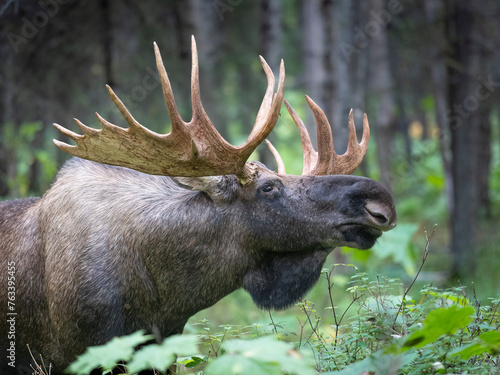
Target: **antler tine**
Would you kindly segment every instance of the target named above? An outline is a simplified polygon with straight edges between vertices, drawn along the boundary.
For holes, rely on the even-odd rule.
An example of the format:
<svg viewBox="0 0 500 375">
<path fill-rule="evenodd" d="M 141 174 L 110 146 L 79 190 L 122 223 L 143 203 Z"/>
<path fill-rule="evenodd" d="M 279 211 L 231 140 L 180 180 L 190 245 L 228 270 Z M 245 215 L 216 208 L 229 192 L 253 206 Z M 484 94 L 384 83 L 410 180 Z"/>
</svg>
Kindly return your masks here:
<svg viewBox="0 0 500 375">
<path fill-rule="evenodd" d="M 204 117 L 208 118 L 205 113 L 201 100 L 200 88 L 199 81 L 199 73 L 198 54 L 195 40 L 193 35 L 192 37 L 192 60 L 191 83 L 191 94 L 192 104 L 193 120 L 197 119 L 200 117 Z"/>
<path fill-rule="evenodd" d="M 112 100 L 121 113 L 122 115 L 129 125 L 130 132 L 141 130 L 148 130 L 142 126 L 131 114 L 123 103 L 108 84 L 106 88 Z M 102 118 L 98 113 L 96 113 L 98 120 L 101 123 L 103 131 L 110 127 L 115 126 Z"/>
<path fill-rule="evenodd" d="M 349 136 L 348 147 L 346 151 L 342 156 L 338 156 L 339 162 L 345 170 L 345 174 L 349 174 L 353 172 L 361 163 L 364 156 L 367 150 L 370 133 L 369 125 L 366 113 L 364 114 L 363 123 L 363 134 L 361 142 L 358 143 L 354 122 L 353 115 L 353 110 L 351 109 L 349 113 Z"/>
<path fill-rule="evenodd" d="M 165 103 L 168 111 L 172 126 L 172 130 L 173 132 L 177 130 L 184 129 L 184 123 L 178 112 L 172 88 L 164 65 L 162 59 L 161 54 L 156 42 L 153 42 L 157 67 L 161 82 Z"/>
<path fill-rule="evenodd" d="M 255 124 L 247 140 L 244 145 L 240 146 L 242 153 L 248 157 L 255 149 L 270 133 L 273 129 L 278 119 L 284 96 L 284 88 L 285 72 L 283 59 L 281 61 L 277 92 L 274 94 L 275 79 L 271 69 L 266 62 L 264 58 L 261 57 L 261 62 L 267 78 L 268 80 L 268 86 L 259 110 Z"/>
<path fill-rule="evenodd" d="M 284 100 L 286 107 L 297 127 L 298 128 L 301 140 L 303 152 L 303 170 L 302 175 L 310 175 L 317 162 L 318 157 L 317 153 L 314 149 L 308 132 L 303 122 L 298 115 L 294 110 L 287 100 Z"/>
<path fill-rule="evenodd" d="M 305 98 L 314 115 L 317 126 L 318 155 L 318 159 L 316 165 L 310 174 L 319 175 L 324 175 L 333 174 L 331 170 L 333 165 L 332 163 L 337 155 L 334 148 L 332 132 L 330 124 L 324 112 L 310 97 L 306 95 Z"/>
<path fill-rule="evenodd" d="M 273 155 L 275 159 L 278 169 L 278 173 L 281 174 L 286 174 L 286 168 L 282 158 L 277 150 L 274 146 L 270 141 L 266 139 L 266 143 L 269 149 Z"/>
<path fill-rule="evenodd" d="M 272 105 L 273 95 L 274 97 L 275 78 L 270 67 L 262 56 L 259 56 L 260 60 L 268 81 L 268 85 L 260 107 L 258 112 L 254 126 L 248 138 L 253 138 L 254 134 L 259 133 L 260 129 L 265 122 L 266 118 L 269 113 L 269 110 Z"/>
<path fill-rule="evenodd" d="M 216 144 L 220 145 L 224 148 L 230 148 L 232 147 L 220 134 L 212 123 L 205 110 L 202 103 L 201 98 L 199 78 L 199 72 L 198 55 L 196 43 L 194 36 L 192 36 L 191 41 L 192 59 L 191 82 L 192 119 L 187 125 L 191 127 L 190 132 L 193 137 L 193 147 L 197 147 L 194 141 L 196 139 L 204 139 L 206 144 Z M 200 147 L 204 147 L 201 144 Z"/>
<path fill-rule="evenodd" d="M 370 133 L 369 126 L 366 114 L 364 116 L 362 141 L 358 144 L 352 112 L 352 108 L 349 115 L 349 138 L 347 151 L 342 155 L 337 155 L 334 148 L 333 139 L 330 125 L 326 116 L 319 106 L 311 99 L 306 94 L 306 100 L 314 115 L 318 130 L 318 152 L 315 151 L 311 143 L 309 135 L 305 126 L 300 118 L 285 99 L 285 104 L 299 130 L 302 142 L 304 163 L 303 168 L 303 175 L 351 174 L 359 166 L 366 152 Z"/>
</svg>

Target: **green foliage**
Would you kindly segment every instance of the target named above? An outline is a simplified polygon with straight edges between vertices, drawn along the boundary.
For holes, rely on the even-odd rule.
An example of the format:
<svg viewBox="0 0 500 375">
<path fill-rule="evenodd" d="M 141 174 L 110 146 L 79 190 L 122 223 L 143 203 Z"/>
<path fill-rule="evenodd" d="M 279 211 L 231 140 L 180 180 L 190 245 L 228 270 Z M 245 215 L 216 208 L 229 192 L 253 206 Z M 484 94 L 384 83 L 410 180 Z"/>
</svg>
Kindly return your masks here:
<svg viewBox="0 0 500 375">
<path fill-rule="evenodd" d="M 191 335 L 176 335 L 165 339 L 160 345 L 156 344 L 149 345 L 137 351 L 127 365 L 127 368 L 130 373 L 133 373 L 149 369 L 156 369 L 160 371 L 166 371 L 170 365 L 174 363 L 177 355 L 185 355 L 192 354 L 197 352 L 197 347 L 198 337 Z M 197 362 L 194 358 L 191 362 Z"/>
<path fill-rule="evenodd" d="M 39 162 L 41 169 L 41 175 L 42 185 L 46 188 L 56 173 L 57 167 L 51 154 L 44 150 L 43 144 L 38 147 L 33 147 L 35 140 L 42 134 L 43 124 L 39 122 L 32 122 L 24 123 L 18 126 L 11 122 L 6 122 L 0 128 L 0 148 L 5 149 L 14 170 L 10 172 L 7 176 L 0 176 L 0 178 L 6 179 L 7 184 L 15 196 L 26 196 L 30 191 L 30 186 L 34 183 L 31 180 L 30 170 L 35 161 Z"/>
<path fill-rule="evenodd" d="M 439 143 L 437 138 L 422 140 L 412 139 L 412 152 L 408 160 L 405 152 L 403 140 L 399 138 L 395 144 L 395 148 L 392 168 L 393 172 L 394 192 L 397 203 L 398 216 L 406 220 L 422 222 L 423 221 L 442 222 L 446 220 L 448 211 L 446 206 L 444 173 L 440 156 Z"/>
<path fill-rule="evenodd" d="M 477 339 L 475 342 L 457 350 L 452 354 L 459 355 L 463 358 L 467 360 L 474 356 L 479 356 L 485 353 L 489 355 L 496 355 L 500 354 L 500 332 L 496 331 L 489 331 L 483 333 L 477 337 Z"/>
<path fill-rule="evenodd" d="M 135 347 L 148 341 L 154 338 L 153 336 L 144 334 L 144 331 L 139 331 L 130 335 L 121 337 L 115 337 L 107 343 L 103 345 L 90 347 L 69 366 L 67 372 L 78 375 L 84 375 L 88 374 L 95 369 L 101 368 L 105 371 L 109 371 L 118 366 L 121 361 L 129 361 L 133 356 Z"/>
<path fill-rule="evenodd" d="M 402 349 L 404 351 L 414 348 L 419 348 L 432 343 L 444 335 L 453 335 L 457 330 L 466 328 L 472 319 L 471 315 L 475 312 L 472 307 L 462 307 L 458 305 L 453 305 L 448 308 L 441 308 L 431 311 L 423 321 L 422 323 L 423 327 L 412 334 L 407 338 L 403 344 Z"/>
<path fill-rule="evenodd" d="M 496 331 L 500 322 L 498 311 L 499 300 L 492 300 L 492 305 L 481 307 L 477 300 L 473 303 L 464 295 L 459 298 L 456 289 L 446 290 L 438 290 L 434 288 L 425 288 L 421 291 L 422 297 L 417 299 L 391 294 L 396 290 L 401 289 L 399 282 L 393 279 L 379 278 L 375 281 L 370 281 L 366 274 L 355 274 L 350 288 L 353 298 L 354 315 L 350 318 L 348 323 L 339 327 L 340 334 L 332 342 L 326 341 L 323 333 L 319 332 L 317 339 L 308 341 L 320 360 L 316 366 L 332 374 L 359 374 L 364 371 L 373 371 L 377 373 L 428 374 L 449 372 L 458 373 L 480 373 L 491 373 L 499 364 L 497 356 L 500 352 L 500 334 Z"/>
<path fill-rule="evenodd" d="M 137 346 L 145 343 L 155 338 L 151 335 L 147 335 L 141 330 L 130 335 L 121 337 L 115 337 L 106 344 L 99 346 L 90 347 L 69 366 L 66 372 L 77 375 L 84 375 L 88 374 L 95 369 L 101 369 L 104 373 L 108 372 L 117 367 L 125 367 L 122 363 L 127 362 L 126 368 L 129 373 L 136 373 L 143 370 L 154 369 L 164 372 L 175 362 L 178 355 L 185 355 L 192 354 L 197 352 L 197 347 L 198 337 L 194 335 L 175 335 L 167 338 L 160 344 L 150 344 L 136 350 Z M 183 364 L 199 364 L 202 360 L 196 356 L 188 359 L 184 359 Z"/>
<path fill-rule="evenodd" d="M 383 261 L 389 261 L 401 265 L 408 275 L 413 275 L 415 271 L 416 252 L 412 239 L 418 229 L 418 224 L 410 223 L 398 223 L 397 227 L 386 233 L 378 240 L 372 251 L 367 251 L 348 248 L 343 248 L 344 253 L 352 253 L 353 261 L 362 262 L 370 266 L 370 270 L 380 269 Z"/>
<path fill-rule="evenodd" d="M 205 375 L 235 374 L 233 375 L 251 375 L 255 374 L 268 375 L 278 375 L 284 372 L 288 374 L 313 375 L 317 372 L 313 368 L 314 362 L 310 352 L 296 350 L 292 344 L 280 341 L 272 337 L 262 337 L 252 340 L 243 340 L 235 339 L 224 342 L 222 346 L 225 352 L 225 354 L 207 366 L 205 370 Z"/>
</svg>

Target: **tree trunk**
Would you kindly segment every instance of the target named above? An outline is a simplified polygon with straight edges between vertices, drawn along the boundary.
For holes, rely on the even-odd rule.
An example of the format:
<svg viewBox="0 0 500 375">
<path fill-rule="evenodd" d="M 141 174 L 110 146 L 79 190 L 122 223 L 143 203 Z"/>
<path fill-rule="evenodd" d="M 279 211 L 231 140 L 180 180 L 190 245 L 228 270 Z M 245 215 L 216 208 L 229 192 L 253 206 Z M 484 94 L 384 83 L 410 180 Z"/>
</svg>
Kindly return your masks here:
<svg viewBox="0 0 500 375">
<path fill-rule="evenodd" d="M 336 152 L 340 154 L 344 153 L 347 147 L 348 132 L 347 121 L 348 110 L 344 109 L 345 97 L 349 95 L 348 91 L 349 83 L 349 73 L 346 59 L 342 56 L 340 46 L 345 20 L 349 18 L 349 2 L 345 0 L 338 0 L 336 1 L 324 1 L 321 8 L 322 20 L 325 38 L 325 48 L 323 61 L 325 70 L 325 78 L 321 85 L 321 99 L 322 107 L 330 123 L 334 137 L 334 143 Z"/>
<path fill-rule="evenodd" d="M 0 118 L 0 197 L 4 197 L 14 195 L 8 182 L 17 176 L 17 161 L 13 154 L 15 150 L 12 150 L 10 146 L 4 138 L 6 131 L 5 127 L 7 123 L 17 123 L 20 111 L 16 111 L 16 103 L 15 99 L 18 90 L 16 83 L 16 79 L 18 71 L 11 45 L 3 44 L 0 48 L 0 55 L 2 63 L 2 70 L 0 73 L 0 90 L 1 96 L 0 111 L 1 109 Z"/>
<path fill-rule="evenodd" d="M 349 20 L 352 20 L 343 30 L 345 40 L 353 43 L 341 45 L 342 52 L 346 52 L 343 57 L 348 64 L 350 83 L 348 88 L 348 92 L 343 94 L 350 98 L 346 103 L 348 109 L 353 108 L 354 119 L 357 126 L 358 139 L 361 139 L 362 133 L 362 128 L 363 114 L 368 111 L 366 98 L 369 67 L 369 56 L 368 49 L 364 46 L 363 41 L 355 39 L 356 32 L 351 25 L 366 25 L 370 7 L 368 2 L 360 1 L 355 1 L 350 3 L 351 8 Z M 364 160 L 360 167 L 362 174 L 368 176 L 369 172 L 366 160 Z M 357 48 L 351 49 L 351 53 L 347 53 L 348 46 Z M 358 53 L 352 52 L 357 50 Z"/>
<path fill-rule="evenodd" d="M 392 190 L 391 173 L 391 147 L 395 125 L 394 110 L 394 104 L 389 54 L 388 35 L 386 26 L 379 24 L 378 32 L 374 32 L 371 41 L 371 57 L 372 81 L 374 93 L 378 99 L 377 104 L 377 149 L 380 172 L 380 182 L 390 190 Z M 386 2 L 383 0 L 376 0 L 371 2 L 373 7 L 371 12 L 379 13 L 386 11 Z"/>
<path fill-rule="evenodd" d="M 321 10 L 322 0 L 302 0 L 301 4 L 303 19 L 303 43 L 302 47 L 303 51 L 306 88 L 307 95 L 311 97 L 317 104 L 323 107 L 322 98 L 322 86 L 326 78 L 326 74 L 323 61 L 325 45 L 324 33 Z M 313 145 L 317 148 L 317 131 L 315 121 L 311 111 L 307 110 L 307 117 L 304 121 L 311 138 Z"/>
<path fill-rule="evenodd" d="M 452 268 L 452 277 L 462 277 L 472 275 L 475 269 L 475 254 L 480 188 L 488 169 L 487 160 L 481 160 L 480 156 L 484 152 L 483 148 L 489 149 L 488 138 L 491 126 L 489 119 L 488 90 L 494 89 L 478 81 L 478 77 L 484 76 L 487 65 L 487 55 L 484 43 L 487 37 L 484 27 L 485 23 L 485 10 L 488 1 L 456 2 L 450 5 L 448 20 L 449 37 L 452 49 L 451 58 L 454 63 L 449 67 L 448 102 L 448 123 L 451 133 L 452 150 L 453 196 L 454 208 L 451 218 L 452 241 L 451 241 L 453 261 Z M 486 168 L 478 168 L 479 165 L 486 165 Z"/>
<path fill-rule="evenodd" d="M 259 27 L 259 54 L 264 57 L 271 68 L 276 75 L 278 74 L 280 61 L 282 57 L 282 46 L 281 7 L 280 0 L 260 0 L 260 14 L 259 18 L 260 22 Z M 270 167 L 276 164 L 273 156 L 267 147 L 259 147 L 259 153 L 260 161 Z M 273 137 L 273 133 L 271 133 L 268 138 L 272 143 Z"/>
<path fill-rule="evenodd" d="M 114 86 L 114 80 L 112 68 L 112 58 L 113 34 L 112 13 L 111 4 L 109 0 L 101 0 L 101 5 L 103 28 L 103 36 L 102 41 L 103 55 L 104 75 L 106 83 L 112 87 Z"/>
<path fill-rule="evenodd" d="M 430 30 L 427 35 L 431 62 L 431 76 L 435 103 L 436 121 L 439 132 L 440 155 L 444 171 L 446 196 L 450 217 L 452 217 L 454 212 L 453 185 L 453 181 L 451 161 L 450 135 L 446 125 L 447 103 L 447 88 L 448 80 L 445 59 L 447 44 L 445 24 L 446 11 L 442 0 L 425 0 L 424 6 L 427 21 L 430 25 Z"/>
</svg>

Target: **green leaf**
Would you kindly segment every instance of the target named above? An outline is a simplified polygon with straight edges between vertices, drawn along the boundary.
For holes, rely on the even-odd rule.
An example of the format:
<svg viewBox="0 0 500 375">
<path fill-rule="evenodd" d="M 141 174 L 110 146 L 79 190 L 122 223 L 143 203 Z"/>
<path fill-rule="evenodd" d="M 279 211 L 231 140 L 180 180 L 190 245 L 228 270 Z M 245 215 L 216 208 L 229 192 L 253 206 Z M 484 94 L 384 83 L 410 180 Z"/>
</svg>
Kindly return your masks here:
<svg viewBox="0 0 500 375">
<path fill-rule="evenodd" d="M 460 355 L 462 358 L 467 360 L 473 356 L 480 355 L 484 353 L 489 353 L 495 355 L 500 354 L 500 332 L 494 331 L 490 331 L 482 334 L 478 337 L 479 342 L 471 344 L 461 348 L 453 353 L 453 355 Z"/>
<path fill-rule="evenodd" d="M 470 302 L 466 298 L 462 296 L 458 296 L 451 293 L 446 293 L 431 291 L 426 291 L 426 294 L 428 294 L 438 298 L 442 298 L 447 299 L 459 305 L 464 306 L 470 306 Z"/>
<path fill-rule="evenodd" d="M 433 175 L 428 175 L 427 178 L 427 183 L 433 187 L 439 190 L 443 190 L 444 189 L 445 181 L 443 176 Z"/>
<path fill-rule="evenodd" d="M 385 233 L 378 241 L 373 250 L 373 254 L 380 258 L 391 258 L 396 262 L 401 264 L 404 268 L 408 275 L 413 275 L 415 272 L 415 260 L 411 245 L 412 238 L 418 229 L 419 225 L 412 223 L 399 223 L 398 226 L 389 232 Z"/>
<path fill-rule="evenodd" d="M 412 348 L 419 348 L 434 342 L 440 337 L 445 334 L 450 335 L 454 334 L 457 330 L 465 328 L 470 322 L 472 320 L 471 315 L 475 313 L 473 307 L 461 307 L 457 305 L 454 305 L 448 308 L 441 308 L 431 311 L 422 323 L 423 327 L 409 336 L 403 344 L 402 351 L 405 351 Z"/>
<path fill-rule="evenodd" d="M 85 352 L 81 355 L 68 367 L 67 372 L 78 375 L 88 375 L 93 369 L 101 368 L 105 371 L 110 370 L 116 367 L 120 361 L 129 361 L 133 354 L 135 347 L 149 340 L 153 339 L 153 335 L 146 335 L 144 331 L 138 331 L 130 335 L 114 338 L 104 345 L 88 347 Z"/>
<path fill-rule="evenodd" d="M 410 352 L 398 355 L 386 355 L 382 350 L 374 353 L 369 357 L 349 365 L 340 371 L 335 371 L 323 373 L 321 375 L 358 375 L 366 373 L 383 374 L 401 373 L 398 371 L 413 361 L 418 357 L 418 353 Z"/>
<path fill-rule="evenodd" d="M 314 360 L 308 353 L 295 350 L 292 344 L 279 341 L 272 337 L 264 337 L 253 340 L 231 340 L 225 341 L 222 345 L 225 351 L 224 355 L 208 365 L 205 371 L 206 375 L 231 374 L 239 375 L 248 374 L 281 374 L 283 371 L 290 374 L 311 375 L 317 374 L 314 368 Z"/>
<path fill-rule="evenodd" d="M 482 334 L 478 337 L 479 339 L 489 345 L 493 345 L 497 346 L 500 345 L 500 332 L 496 331 L 490 331 Z"/>
<path fill-rule="evenodd" d="M 219 358 L 207 366 L 205 370 L 205 375 L 219 375 L 223 374 L 246 375 L 262 374 L 263 375 L 281 375 L 281 369 L 275 364 L 263 363 L 252 358 L 248 358 L 239 354 L 237 355 L 226 355 Z"/>
<path fill-rule="evenodd" d="M 199 355 L 194 355 L 196 356 L 183 357 L 177 358 L 176 364 L 183 364 L 186 368 L 193 368 L 206 361 L 206 357 Z"/>
<path fill-rule="evenodd" d="M 166 338 L 160 345 L 156 344 L 147 345 L 136 352 L 131 361 L 128 363 L 127 368 L 130 373 L 136 373 L 143 370 L 154 369 L 161 371 L 166 371 L 171 364 L 175 362 L 177 355 L 192 355 L 198 351 L 197 347 L 198 337 L 195 335 L 176 335 Z"/>
<path fill-rule="evenodd" d="M 451 355 L 455 356 L 456 355 L 460 355 L 463 359 L 467 360 L 472 357 L 478 355 L 480 355 L 488 351 L 489 347 L 483 343 L 475 343 L 467 345 L 466 345 L 459 348 L 451 353 Z"/>
</svg>

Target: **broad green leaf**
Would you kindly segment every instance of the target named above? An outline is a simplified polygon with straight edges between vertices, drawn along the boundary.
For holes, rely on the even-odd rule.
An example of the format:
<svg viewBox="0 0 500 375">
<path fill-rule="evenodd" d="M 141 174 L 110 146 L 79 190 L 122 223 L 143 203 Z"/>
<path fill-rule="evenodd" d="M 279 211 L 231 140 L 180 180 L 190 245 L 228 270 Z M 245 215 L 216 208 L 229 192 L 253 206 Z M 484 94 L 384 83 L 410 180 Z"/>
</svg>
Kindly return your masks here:
<svg viewBox="0 0 500 375">
<path fill-rule="evenodd" d="M 194 354 L 198 351 L 197 347 L 198 337 L 195 335 L 176 335 L 166 338 L 160 345 L 156 344 L 147 345 L 136 352 L 131 361 L 128 363 L 127 368 L 130 373 L 136 373 L 143 370 L 155 369 L 161 371 L 166 371 L 171 364 L 175 362 L 176 356 L 181 355 L 185 356 L 186 355 Z"/>
<path fill-rule="evenodd" d="M 263 337 L 253 340 L 231 340 L 225 341 L 222 345 L 225 351 L 224 355 L 208 365 L 206 371 L 206 375 L 215 374 L 280 374 L 284 371 L 291 374 L 310 375 L 316 374 L 313 358 L 308 355 L 309 353 L 295 350 L 292 344 L 287 343 L 277 340 L 272 337 Z"/>
<path fill-rule="evenodd" d="M 446 334 L 450 335 L 454 334 L 457 330 L 465 328 L 469 324 L 472 319 L 471 316 L 474 312 L 473 307 L 461 307 L 457 305 L 454 305 L 448 308 L 441 308 L 431 311 L 422 323 L 423 327 L 409 336 L 403 344 L 402 351 L 412 348 L 419 348 L 434 342 L 441 336 Z"/>
<path fill-rule="evenodd" d="M 386 355 L 382 350 L 374 353 L 369 357 L 354 363 L 346 367 L 342 370 L 323 373 L 321 375 L 358 375 L 367 373 L 382 374 L 387 374 L 400 373 L 396 371 L 403 368 L 417 358 L 418 353 L 412 352 L 396 355 Z"/>
<path fill-rule="evenodd" d="M 200 356 L 201 355 L 197 355 L 195 356 L 185 357 L 177 358 L 177 359 L 176 363 L 184 365 L 187 368 L 192 368 L 202 363 L 206 360 L 206 357 Z"/>
<path fill-rule="evenodd" d="M 379 239 L 373 249 L 373 254 L 380 258 L 387 258 L 391 257 L 394 261 L 401 264 L 404 268 L 407 274 L 412 275 L 415 273 L 415 261 L 413 252 L 411 246 L 411 240 L 418 229 L 418 224 L 410 223 L 399 223 L 397 227 L 386 233 Z"/>
<path fill-rule="evenodd" d="M 452 352 L 451 355 L 460 355 L 463 359 L 467 360 L 472 357 L 478 355 L 480 355 L 488 351 L 489 347 L 485 344 L 481 342 L 479 343 L 475 343 L 463 346 Z"/>
<path fill-rule="evenodd" d="M 452 355 L 459 355 L 463 358 L 467 360 L 473 356 L 478 355 L 485 353 L 489 353 L 495 355 L 500 354 L 500 332 L 496 331 L 490 331 L 482 334 L 477 338 L 481 341 L 459 348 L 460 350 L 455 351 Z"/>
<path fill-rule="evenodd" d="M 490 332 L 485 332 L 480 335 L 479 339 L 487 344 L 492 345 L 499 346 L 500 344 L 500 332 L 496 331 L 488 331 Z"/>
<path fill-rule="evenodd" d="M 205 375 L 253 375 L 257 374 L 262 375 L 281 375 L 281 368 L 274 363 L 267 363 L 258 361 L 252 358 L 248 358 L 240 354 L 237 355 L 224 355 L 208 365 L 205 370 Z"/>
<path fill-rule="evenodd" d="M 134 352 L 135 347 L 154 338 L 150 335 L 146 335 L 144 331 L 138 331 L 130 335 L 114 338 L 104 345 L 98 346 L 88 347 L 85 352 L 81 355 L 68 367 L 67 372 L 79 375 L 88 375 L 93 369 L 101 368 L 104 370 L 110 370 L 116 367 L 120 361 L 126 361 L 130 360 Z"/>
</svg>

